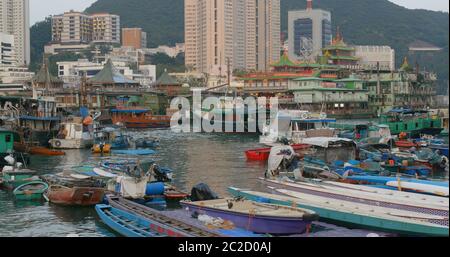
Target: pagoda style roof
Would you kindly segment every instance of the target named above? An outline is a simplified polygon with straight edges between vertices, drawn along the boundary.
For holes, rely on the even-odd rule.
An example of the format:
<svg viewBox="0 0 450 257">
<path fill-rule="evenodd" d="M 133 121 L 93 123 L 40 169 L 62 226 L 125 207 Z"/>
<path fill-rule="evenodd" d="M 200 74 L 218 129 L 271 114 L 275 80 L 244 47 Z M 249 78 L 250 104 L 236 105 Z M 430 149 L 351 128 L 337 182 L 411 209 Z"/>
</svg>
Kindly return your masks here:
<svg viewBox="0 0 450 257">
<path fill-rule="evenodd" d="M 38 84 L 63 84 L 64 82 L 60 79 L 50 74 L 47 61 L 44 61 L 44 62 L 39 71 L 32 79 L 32 82 Z"/>
<path fill-rule="evenodd" d="M 341 56 L 329 56 L 330 59 L 335 60 L 348 60 L 355 61 L 360 60 L 357 57 L 353 56 L 345 56 L 339 55 Z"/>
<path fill-rule="evenodd" d="M 402 64 L 400 68 L 401 71 L 410 71 L 414 69 L 410 66 L 410 65 L 408 61 L 408 58 L 406 57 L 405 56 Z"/>
<path fill-rule="evenodd" d="M 180 86 L 183 84 L 179 82 L 176 79 L 168 74 L 167 70 L 165 70 L 154 84 L 156 86 Z"/>
<path fill-rule="evenodd" d="M 332 41 L 331 45 L 328 46 L 323 48 L 323 51 L 335 50 L 350 51 L 355 51 L 355 48 L 348 46 L 344 41 L 344 39 L 340 31 L 339 27 L 338 26 L 335 38 Z"/>
<path fill-rule="evenodd" d="M 87 83 L 94 84 L 138 84 L 138 82 L 131 80 L 127 78 L 118 71 L 117 71 L 113 65 L 111 60 L 109 59 L 102 70 L 95 76 L 87 81 L 89 82 Z"/>
<path fill-rule="evenodd" d="M 285 51 L 283 55 L 281 57 L 279 61 L 271 65 L 273 67 L 293 67 L 298 66 L 295 63 L 290 60 L 286 51 Z"/>
</svg>

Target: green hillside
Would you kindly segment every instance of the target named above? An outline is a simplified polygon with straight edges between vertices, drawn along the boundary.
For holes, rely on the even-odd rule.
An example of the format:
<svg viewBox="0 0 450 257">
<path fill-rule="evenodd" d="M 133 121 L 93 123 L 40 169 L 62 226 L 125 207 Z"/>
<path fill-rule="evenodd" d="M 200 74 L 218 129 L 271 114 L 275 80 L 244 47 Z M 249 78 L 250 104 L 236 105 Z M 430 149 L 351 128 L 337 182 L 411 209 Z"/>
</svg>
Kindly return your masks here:
<svg viewBox="0 0 450 257">
<path fill-rule="evenodd" d="M 423 69 L 436 71 L 442 81 L 448 81 L 448 73 L 449 17 L 448 13 L 419 10 L 410 10 L 396 5 L 386 0 L 314 0 L 314 7 L 332 11 L 333 28 L 340 27 L 347 43 L 358 44 L 389 45 L 395 48 L 397 55 L 397 65 L 401 62 L 402 57 L 408 54 L 408 45 L 415 40 L 423 40 L 445 49 L 437 54 L 422 54 L 417 57 Z M 101 12 L 108 12 L 120 15 L 122 27 L 142 27 L 148 34 L 148 46 L 152 47 L 164 44 L 174 45 L 175 43 L 184 41 L 184 0 L 163 1 L 159 0 L 99 0 L 86 10 L 90 13 Z M 281 0 L 282 8 L 282 31 L 287 31 L 287 10 L 304 9 L 307 1 L 299 0 Z M 410 56 L 411 63 L 415 62 L 417 56 Z"/>
</svg>

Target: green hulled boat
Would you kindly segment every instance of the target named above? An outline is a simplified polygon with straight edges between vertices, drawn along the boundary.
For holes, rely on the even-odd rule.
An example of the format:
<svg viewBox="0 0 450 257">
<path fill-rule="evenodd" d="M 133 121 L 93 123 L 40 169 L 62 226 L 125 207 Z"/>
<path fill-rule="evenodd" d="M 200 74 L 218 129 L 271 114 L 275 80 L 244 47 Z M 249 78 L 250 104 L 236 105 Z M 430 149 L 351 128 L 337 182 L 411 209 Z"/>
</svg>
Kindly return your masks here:
<svg viewBox="0 0 450 257">
<path fill-rule="evenodd" d="M 34 181 L 29 183 L 23 184 L 17 187 L 13 192 L 14 195 L 17 200 L 37 200 L 42 199 L 44 193 L 48 188 L 48 184 L 42 181 Z"/>
<path fill-rule="evenodd" d="M 399 109 L 394 109 L 387 113 L 381 116 L 380 124 L 388 125 L 393 135 L 397 135 L 403 132 L 407 133 L 410 137 L 415 138 L 420 137 L 421 134 L 432 135 L 438 135 L 443 129 L 442 125 L 442 121 L 438 116 L 431 115 L 429 111 L 421 111 L 409 109 L 401 108 Z"/>
<path fill-rule="evenodd" d="M 12 190 L 22 185 L 32 182 L 41 181 L 39 177 L 37 175 L 36 171 L 25 169 L 19 169 L 17 170 L 7 170 L 2 172 L 3 174 L 2 181 L 3 179 L 3 186 L 4 188 Z"/>
</svg>

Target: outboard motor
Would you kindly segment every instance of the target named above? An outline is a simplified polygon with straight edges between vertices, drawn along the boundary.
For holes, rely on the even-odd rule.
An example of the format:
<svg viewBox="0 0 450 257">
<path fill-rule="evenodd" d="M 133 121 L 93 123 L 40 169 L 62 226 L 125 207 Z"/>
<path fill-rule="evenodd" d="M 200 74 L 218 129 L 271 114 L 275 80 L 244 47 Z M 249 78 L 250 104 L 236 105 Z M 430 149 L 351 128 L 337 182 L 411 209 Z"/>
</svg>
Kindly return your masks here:
<svg viewBox="0 0 450 257">
<path fill-rule="evenodd" d="M 171 182 L 173 177 L 172 174 L 173 173 L 171 169 L 161 167 L 155 164 L 153 164 L 150 168 L 151 174 L 153 177 L 155 181 L 162 182 Z"/>
<path fill-rule="evenodd" d="M 210 200 L 219 199 L 218 195 L 210 189 L 208 185 L 203 183 L 200 183 L 192 188 L 190 197 L 191 201 L 201 201 Z"/>
</svg>

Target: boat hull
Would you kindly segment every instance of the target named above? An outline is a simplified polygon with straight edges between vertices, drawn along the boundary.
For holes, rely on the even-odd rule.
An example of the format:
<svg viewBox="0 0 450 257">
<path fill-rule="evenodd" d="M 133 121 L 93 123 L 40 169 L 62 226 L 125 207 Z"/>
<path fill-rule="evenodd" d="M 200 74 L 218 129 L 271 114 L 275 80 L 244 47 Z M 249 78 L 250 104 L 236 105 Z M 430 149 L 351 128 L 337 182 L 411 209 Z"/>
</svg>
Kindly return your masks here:
<svg viewBox="0 0 450 257">
<path fill-rule="evenodd" d="M 245 153 L 247 160 L 256 161 L 266 161 L 269 159 L 271 148 L 258 148 L 260 149 L 255 149 L 246 151 Z M 309 148 L 309 145 L 303 144 L 296 144 L 291 147 L 297 152 L 301 152 L 301 151 L 306 149 Z"/>
<path fill-rule="evenodd" d="M 13 192 L 14 195 L 17 200 L 41 200 L 44 193 L 48 188 L 48 186 L 45 182 L 37 181 L 36 182 L 32 182 L 24 184 L 16 188 Z M 26 188 L 29 186 L 38 186 L 35 188 Z"/>
<path fill-rule="evenodd" d="M 279 234 L 283 235 L 296 234 L 302 234 L 306 232 L 311 224 L 312 220 L 307 221 L 300 218 L 280 217 L 276 217 L 261 215 L 255 215 L 233 212 L 220 209 L 210 208 L 206 206 L 198 206 L 191 204 L 188 202 L 181 202 L 182 207 L 188 207 L 191 212 L 194 213 L 202 214 L 214 217 L 219 217 L 225 220 L 231 221 L 237 227 L 245 229 L 256 233 L 265 234 Z"/>
<path fill-rule="evenodd" d="M 32 155 L 50 156 L 61 156 L 65 155 L 65 152 L 61 151 L 54 150 L 43 147 L 31 147 L 29 151 Z"/>
<path fill-rule="evenodd" d="M 75 187 L 71 188 L 59 186 L 50 186 L 47 192 L 46 196 L 49 200 L 52 203 L 60 205 L 75 206 L 92 206 L 102 202 L 104 195 L 104 188 Z"/>
<path fill-rule="evenodd" d="M 52 148 L 57 149 L 84 149 L 93 146 L 93 140 L 77 139 L 51 139 L 49 142 Z"/>
</svg>

